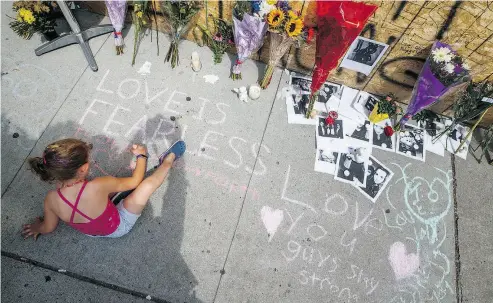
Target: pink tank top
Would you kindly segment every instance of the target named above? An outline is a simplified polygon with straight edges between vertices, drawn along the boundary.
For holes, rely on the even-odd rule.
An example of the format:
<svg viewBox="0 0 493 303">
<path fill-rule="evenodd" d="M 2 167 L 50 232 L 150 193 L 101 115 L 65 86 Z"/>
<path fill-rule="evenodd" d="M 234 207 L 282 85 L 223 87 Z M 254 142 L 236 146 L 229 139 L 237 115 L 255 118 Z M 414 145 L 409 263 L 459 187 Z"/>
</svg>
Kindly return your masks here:
<svg viewBox="0 0 493 303">
<path fill-rule="evenodd" d="M 77 208 L 81 196 L 88 182 L 86 180 L 82 186 L 79 192 L 76 200 L 74 204 L 70 202 L 64 197 L 59 188 L 57 191 L 61 199 L 73 209 L 70 220 L 67 224 L 83 233 L 88 235 L 99 236 L 105 236 L 110 234 L 114 232 L 118 227 L 120 223 L 120 217 L 119 213 L 117 209 L 112 202 L 108 198 L 108 203 L 105 209 L 101 215 L 94 219 L 90 218 L 79 210 Z M 76 212 L 85 218 L 90 221 L 86 223 L 74 223 L 73 220 Z"/>
</svg>

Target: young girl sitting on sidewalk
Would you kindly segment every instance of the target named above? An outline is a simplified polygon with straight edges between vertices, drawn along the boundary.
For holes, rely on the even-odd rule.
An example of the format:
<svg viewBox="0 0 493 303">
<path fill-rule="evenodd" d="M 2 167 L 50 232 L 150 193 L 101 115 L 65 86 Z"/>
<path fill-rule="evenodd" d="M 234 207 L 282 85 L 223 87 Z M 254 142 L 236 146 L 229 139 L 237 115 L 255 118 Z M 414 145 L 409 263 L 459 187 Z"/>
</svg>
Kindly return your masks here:
<svg viewBox="0 0 493 303">
<path fill-rule="evenodd" d="M 46 234 L 55 230 L 60 219 L 72 227 L 90 236 L 117 238 L 127 234 L 132 228 L 141 214 L 150 197 L 165 180 L 174 161 L 183 155 L 186 147 L 184 141 L 178 141 L 159 157 L 159 165 L 150 177 L 144 178 L 147 159 L 147 151 L 145 147 L 138 145 L 133 145 L 131 152 L 136 156 L 136 166 L 131 177 L 119 178 L 109 176 L 99 177 L 90 181 L 86 180 L 89 170 L 89 155 L 92 145 L 76 139 L 64 139 L 48 145 L 45 149 L 42 157 L 29 158 L 29 163 L 33 171 L 44 181 L 55 181 L 58 189 L 49 191 L 44 201 L 44 219 L 37 218 L 35 223 L 24 225 L 22 233 L 25 239 L 31 236 L 36 240 L 39 234 Z M 127 191 L 135 189 L 131 194 L 115 206 L 109 198 L 110 194 Z"/>
</svg>

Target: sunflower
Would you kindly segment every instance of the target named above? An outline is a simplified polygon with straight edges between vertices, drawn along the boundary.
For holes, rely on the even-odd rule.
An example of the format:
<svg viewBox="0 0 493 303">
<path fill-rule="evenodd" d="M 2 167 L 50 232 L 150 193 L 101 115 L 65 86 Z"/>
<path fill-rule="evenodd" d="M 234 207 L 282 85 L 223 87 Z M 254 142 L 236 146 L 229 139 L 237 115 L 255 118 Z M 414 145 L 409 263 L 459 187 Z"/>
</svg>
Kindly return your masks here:
<svg viewBox="0 0 493 303">
<path fill-rule="evenodd" d="M 288 15 L 290 19 L 296 19 L 300 17 L 293 11 L 291 9 L 289 12 L 288 10 Z"/>
<path fill-rule="evenodd" d="M 302 32 L 303 28 L 304 25 L 302 20 L 300 19 L 293 19 L 286 23 L 285 29 L 289 37 L 294 37 L 298 36 Z"/>
<path fill-rule="evenodd" d="M 285 15 L 283 11 L 278 9 L 275 9 L 270 12 L 269 12 L 267 20 L 269 25 L 273 27 L 278 27 L 283 21 L 285 17 Z"/>
</svg>

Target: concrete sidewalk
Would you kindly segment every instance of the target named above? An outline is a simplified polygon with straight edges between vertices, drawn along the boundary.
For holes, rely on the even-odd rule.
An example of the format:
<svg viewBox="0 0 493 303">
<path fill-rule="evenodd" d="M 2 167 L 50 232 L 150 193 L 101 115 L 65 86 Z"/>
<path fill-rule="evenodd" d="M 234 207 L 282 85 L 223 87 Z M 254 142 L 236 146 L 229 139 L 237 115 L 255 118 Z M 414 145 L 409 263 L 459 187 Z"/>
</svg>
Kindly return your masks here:
<svg viewBox="0 0 493 303">
<path fill-rule="evenodd" d="M 12 32 L 3 17 L 2 29 L 2 299 L 8 302 L 102 302 L 138 302 L 146 299 L 158 302 L 456 302 L 486 302 L 493 296 L 492 241 L 491 179 L 493 172 L 490 166 L 476 164 L 470 156 L 467 161 L 449 156 L 441 157 L 428 153 L 425 163 L 380 150 L 373 150 L 373 156 L 394 172 L 388 191 L 373 204 L 350 185 L 334 181 L 332 175 L 314 172 L 315 142 L 314 126 L 287 124 L 286 106 L 281 93 L 290 77 L 281 70 L 276 70 L 270 86 L 257 101 L 242 104 L 231 90 L 236 87 L 256 83 L 264 65 L 248 60 L 243 66 L 243 80 L 234 83 L 229 77 L 232 57 L 224 56 L 222 64 L 213 65 L 211 51 L 185 40 L 180 45 L 181 64 L 173 70 L 162 60 L 170 42 L 160 35 L 161 56 L 156 56 L 156 43 L 147 36 L 141 44 L 135 66 L 131 66 L 133 28 L 127 29 L 127 52 L 122 56 L 116 56 L 110 34 L 90 40 L 99 68 L 97 73 L 90 71 L 78 46 L 70 46 L 36 58 L 33 49 L 40 43 L 37 37 L 25 42 Z M 147 144 L 150 155 L 150 165 L 157 163 L 157 156 L 179 137 L 187 141 L 188 153 L 177 164 L 165 185 L 156 192 L 132 232 L 120 239 L 97 239 L 84 236 L 61 223 L 53 234 L 40 237 L 38 241 L 24 241 L 20 235 L 20 227 L 42 213 L 42 202 L 51 185 L 40 182 L 27 168 L 26 157 L 40 155 L 47 144 L 62 137 L 76 137 L 94 143 L 92 177 L 106 175 L 124 176 L 130 174 L 128 146 L 134 142 Z M 193 51 L 199 52 L 204 67 L 197 75 L 191 71 L 188 59 Z M 150 74 L 142 75 L 137 72 L 145 62 L 151 63 Z M 95 24 L 108 22 L 98 15 L 86 15 Z M 2 14 L 9 13 L 10 6 L 2 4 Z M 206 82 L 212 75 L 218 78 L 215 83 Z"/>
</svg>

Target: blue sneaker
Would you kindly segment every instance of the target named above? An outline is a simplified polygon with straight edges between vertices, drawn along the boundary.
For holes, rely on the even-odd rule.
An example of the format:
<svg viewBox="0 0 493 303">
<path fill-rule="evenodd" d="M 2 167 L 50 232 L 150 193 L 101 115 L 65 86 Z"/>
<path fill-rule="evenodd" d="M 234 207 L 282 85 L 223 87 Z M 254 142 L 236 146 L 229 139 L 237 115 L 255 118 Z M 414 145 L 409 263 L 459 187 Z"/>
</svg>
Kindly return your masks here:
<svg viewBox="0 0 493 303">
<path fill-rule="evenodd" d="M 159 158 L 159 164 L 163 164 L 162 163 L 164 159 L 168 154 L 173 153 L 175 154 L 175 160 L 180 159 L 178 158 L 182 157 L 185 152 L 186 148 L 186 145 L 184 141 L 176 141 L 174 144 L 163 153 L 161 155 Z"/>
</svg>

